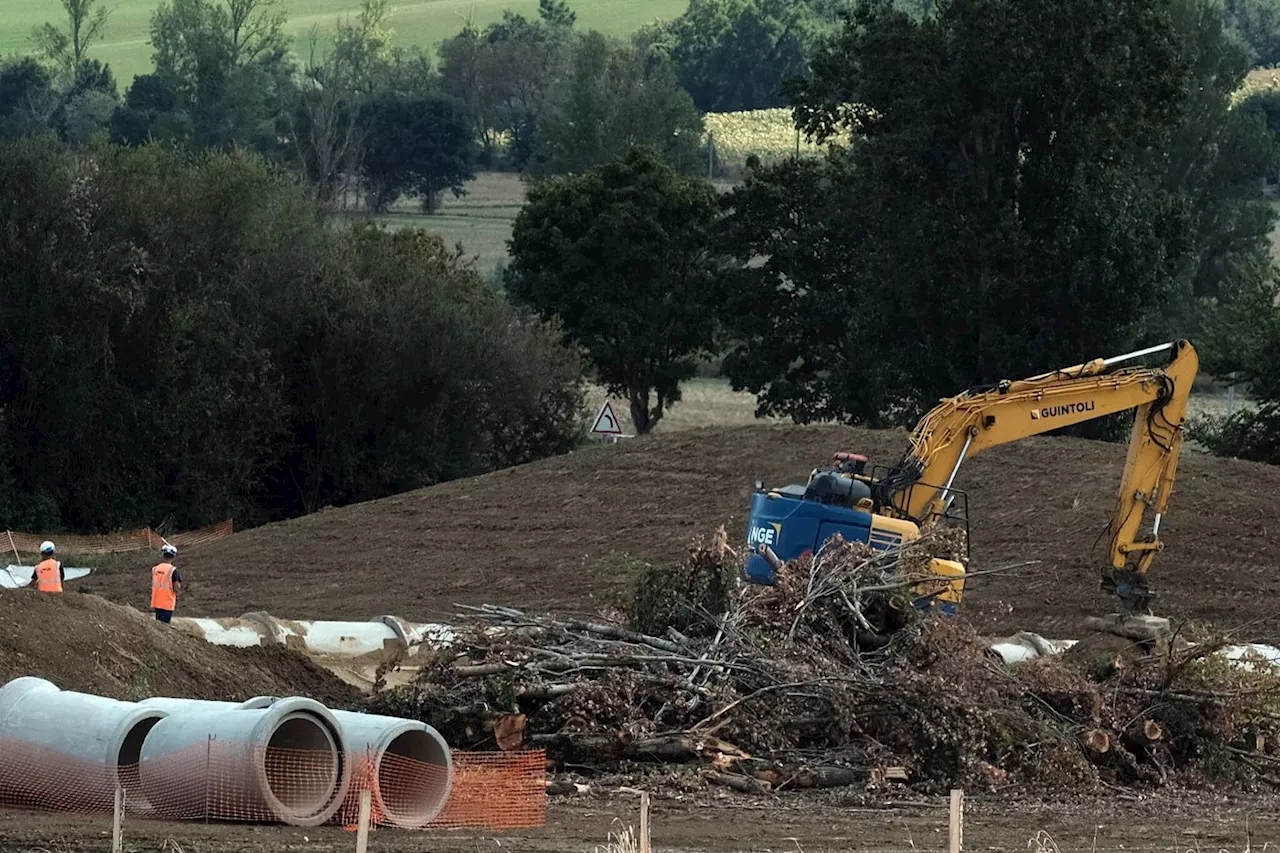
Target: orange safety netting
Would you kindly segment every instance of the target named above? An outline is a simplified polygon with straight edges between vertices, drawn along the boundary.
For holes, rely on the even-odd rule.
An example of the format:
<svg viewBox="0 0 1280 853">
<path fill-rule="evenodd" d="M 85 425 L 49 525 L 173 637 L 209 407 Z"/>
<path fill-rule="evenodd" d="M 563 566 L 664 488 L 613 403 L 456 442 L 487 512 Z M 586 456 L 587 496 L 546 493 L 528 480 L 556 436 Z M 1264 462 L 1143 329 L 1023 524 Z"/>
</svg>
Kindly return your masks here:
<svg viewBox="0 0 1280 853">
<path fill-rule="evenodd" d="M 111 814 L 117 786 L 124 790 L 125 816 L 142 819 L 263 822 L 354 825 L 358 819 L 361 790 L 372 791 L 372 824 L 408 828 L 481 828 L 497 830 L 545 826 L 546 812 L 545 752 L 539 751 L 508 753 L 454 752 L 454 781 L 441 810 L 445 776 L 443 768 L 386 752 L 379 763 L 372 754 L 361 758 L 351 770 L 345 797 L 338 782 L 342 763 L 330 749 L 286 749 L 210 739 L 136 763 L 111 766 L 12 739 L 0 739 L 0 807 L 91 814 Z"/>
<path fill-rule="evenodd" d="M 181 547 L 199 545 L 229 536 L 233 531 L 232 519 L 228 519 L 196 530 L 173 534 L 166 537 L 147 527 L 138 530 L 98 535 L 43 535 L 6 531 L 0 539 L 0 547 L 28 554 L 36 554 L 44 540 L 54 540 L 60 553 L 87 555 L 97 555 L 158 549 L 165 542 Z"/>
</svg>

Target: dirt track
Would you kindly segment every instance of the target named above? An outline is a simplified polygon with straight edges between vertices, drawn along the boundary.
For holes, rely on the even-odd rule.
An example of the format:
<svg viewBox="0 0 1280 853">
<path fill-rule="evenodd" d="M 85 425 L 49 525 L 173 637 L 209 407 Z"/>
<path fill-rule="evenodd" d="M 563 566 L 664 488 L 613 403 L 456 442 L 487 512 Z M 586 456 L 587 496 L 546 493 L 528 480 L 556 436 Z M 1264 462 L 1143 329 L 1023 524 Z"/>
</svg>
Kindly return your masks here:
<svg viewBox="0 0 1280 853">
<path fill-rule="evenodd" d="M 231 616 L 258 609 L 291 618 L 363 619 L 390 612 L 414 620 L 450 614 L 453 603 L 491 602 L 592 611 L 617 601 L 630 581 L 618 568 L 620 552 L 654 561 L 677 559 L 689 538 L 725 522 L 734 540 L 742 538 L 751 485 L 758 476 L 771 484 L 802 481 L 836 449 L 860 449 L 876 463 L 893 463 L 905 446 L 905 433 L 861 431 L 838 427 L 755 426 L 689 431 L 603 446 L 493 474 L 250 530 L 181 556 L 191 590 L 180 608 L 187 615 Z M 990 451 L 962 468 L 957 484 L 970 492 L 974 568 L 992 568 L 1028 560 L 1043 561 L 1031 570 L 973 579 L 967 601 L 969 614 L 986 630 L 1030 629 L 1067 637 L 1078 630 L 1079 617 L 1111 606 L 1097 588 L 1096 569 L 1103 555 L 1097 545 L 1115 499 L 1125 446 L 1069 439 L 1038 438 Z M 1233 626 L 1250 623 L 1249 636 L 1280 637 L 1280 550 L 1271 534 L 1279 527 L 1280 468 L 1188 453 L 1184 454 L 1174 498 L 1161 530 L 1168 544 L 1153 573 L 1159 612 Z M 145 566 L 110 568 L 81 583 L 110 597 L 144 604 Z"/>
<path fill-rule="evenodd" d="M 1203 797 L 1166 795 L 1146 801 L 1109 799 L 1069 804 L 1012 804 L 971 795 L 965 817 L 965 850 L 1047 853 L 1027 844 L 1043 829 L 1062 851 L 1132 851 L 1248 853 L 1280 839 L 1275 799 L 1223 801 Z M 807 798 L 782 797 L 754 802 L 741 797 L 654 802 L 652 838 L 656 850 L 817 852 L 826 851 L 943 851 L 947 844 L 947 813 L 943 803 L 897 805 L 863 802 L 854 795 L 821 804 Z M 381 829 L 372 835 L 369 850 L 389 853 L 474 853 L 478 850 L 592 853 L 604 847 L 608 834 L 636 824 L 635 796 L 617 795 L 606 798 L 554 802 L 545 829 L 497 833 L 470 831 L 418 833 Z M 353 834 L 335 828 L 307 829 L 273 826 L 132 823 L 125 828 L 126 850 L 176 850 L 162 845 L 171 837 L 183 850 L 204 853 L 277 853 L 284 850 L 337 853 L 354 849 Z M 79 818 L 0 811 L 0 849 L 17 851 L 54 850 L 70 852 L 109 850 L 109 818 Z"/>
</svg>

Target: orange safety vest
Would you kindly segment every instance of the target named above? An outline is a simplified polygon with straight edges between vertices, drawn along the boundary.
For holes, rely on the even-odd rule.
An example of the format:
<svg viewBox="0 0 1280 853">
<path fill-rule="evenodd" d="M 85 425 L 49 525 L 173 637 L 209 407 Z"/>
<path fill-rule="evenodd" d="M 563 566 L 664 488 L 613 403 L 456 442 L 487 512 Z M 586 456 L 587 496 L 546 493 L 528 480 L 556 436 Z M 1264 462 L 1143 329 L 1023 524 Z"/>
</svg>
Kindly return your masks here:
<svg viewBox="0 0 1280 853">
<path fill-rule="evenodd" d="M 35 571 L 38 591 L 42 592 L 59 593 L 63 592 L 60 571 L 60 564 L 55 559 L 47 559 L 37 564 Z"/>
<path fill-rule="evenodd" d="M 173 611 L 176 606 L 176 595 L 173 588 L 172 575 L 175 567 L 168 562 L 155 565 L 152 575 L 152 585 L 151 608 L 156 609 Z"/>
</svg>

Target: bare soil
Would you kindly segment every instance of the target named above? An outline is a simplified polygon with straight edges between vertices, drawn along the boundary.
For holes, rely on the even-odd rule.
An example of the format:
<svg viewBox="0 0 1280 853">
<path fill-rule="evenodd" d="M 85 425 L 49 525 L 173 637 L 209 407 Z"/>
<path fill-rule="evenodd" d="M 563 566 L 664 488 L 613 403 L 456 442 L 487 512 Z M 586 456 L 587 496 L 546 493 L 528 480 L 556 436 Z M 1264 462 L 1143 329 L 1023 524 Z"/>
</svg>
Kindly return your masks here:
<svg viewBox="0 0 1280 853">
<path fill-rule="evenodd" d="M 89 595 L 71 592 L 58 596 L 24 590 L 0 591 L 0 685 L 20 676 L 35 675 L 49 680 L 62 689 L 92 693 L 128 701 L 164 696 L 240 701 L 259 695 L 305 695 L 341 708 L 358 702 L 358 692 L 301 654 L 282 647 L 239 649 L 215 646 L 157 623 L 151 615 Z"/>
<path fill-rule="evenodd" d="M 493 602 L 566 611 L 596 611 L 619 602 L 633 580 L 625 554 L 651 561 L 678 560 L 690 538 L 726 523 L 733 542 L 743 539 L 750 493 L 757 477 L 772 485 L 801 482 L 836 450 L 861 450 L 875 463 L 892 464 L 907 445 L 905 432 L 858 430 L 834 426 L 755 425 L 746 427 L 693 430 L 629 440 L 478 477 L 246 531 L 180 556 L 189 591 L 179 606 L 184 615 L 233 616 L 258 609 L 295 619 L 364 619 L 387 613 L 417 620 L 449 616 L 455 603 Z M 956 484 L 969 492 L 974 569 L 993 569 L 1035 559 L 1035 566 L 971 579 L 964 609 L 983 631 L 1033 630 L 1056 637 L 1077 636 L 1081 617 L 1114 609 L 1098 587 L 1097 570 L 1104 560 L 1105 530 L 1121 475 L 1125 445 L 1044 436 L 990 451 L 964 466 Z M 1280 468 L 1186 452 L 1162 534 L 1167 543 L 1151 574 L 1160 615 L 1209 621 L 1255 640 L 1280 638 L 1280 547 L 1274 534 L 1280 526 Z M 145 606 L 147 565 L 108 567 L 78 584 L 117 600 Z"/>
<path fill-rule="evenodd" d="M 1001 853 L 1054 853 L 1054 849 L 1028 844 L 1043 830 L 1060 851 L 1134 851 L 1248 853 L 1280 840 L 1275 798 L 1238 800 L 1183 795 L 1147 799 L 1119 798 L 1069 803 L 1012 803 L 970 795 L 963 824 L 965 849 Z M 948 811 L 943 801 L 868 801 L 854 795 L 837 800 L 790 796 L 754 800 L 739 795 L 680 800 L 655 800 L 651 816 L 655 850 L 781 853 L 946 851 Z M 612 834 L 638 823 L 634 794 L 553 802 L 545 829 L 509 832 L 459 831 L 423 833 L 381 829 L 371 835 L 369 849 L 381 853 L 474 853 L 478 850 L 530 851 L 534 853 L 596 853 Z M 124 829 L 126 851 L 182 850 L 203 853 L 279 853 L 283 851 L 334 853 L 354 849 L 354 834 L 332 827 L 305 829 L 278 826 L 128 823 Z M 0 811 L 0 850 L 73 852 L 110 850 L 110 817 L 95 818 Z"/>
</svg>

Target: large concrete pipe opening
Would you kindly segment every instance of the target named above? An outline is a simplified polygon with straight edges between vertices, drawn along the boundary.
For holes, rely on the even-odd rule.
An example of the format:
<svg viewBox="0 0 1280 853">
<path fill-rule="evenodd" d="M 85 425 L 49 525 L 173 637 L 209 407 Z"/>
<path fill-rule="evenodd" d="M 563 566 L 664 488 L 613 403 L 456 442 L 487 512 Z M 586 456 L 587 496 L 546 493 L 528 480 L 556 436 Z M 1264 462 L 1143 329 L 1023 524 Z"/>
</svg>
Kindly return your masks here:
<svg viewBox="0 0 1280 853">
<path fill-rule="evenodd" d="M 330 820 L 345 801 L 350 783 L 350 767 L 341 729 L 329 710 L 314 700 L 296 697 L 273 700 L 266 696 L 240 704 L 161 699 L 143 701 L 170 711 L 170 716 L 154 726 L 144 742 L 140 770 L 143 789 L 152 799 L 164 798 L 166 812 L 177 818 L 207 817 L 226 820 L 273 820 L 297 826 L 317 826 Z"/>
<path fill-rule="evenodd" d="M 116 762 L 119 785 L 125 790 L 127 802 L 135 809 L 147 810 L 150 806 L 141 787 L 138 767 L 145 738 L 156 724 L 167 715 L 164 711 L 152 710 L 146 716 L 141 718 L 126 731 L 117 754 Z"/>
<path fill-rule="evenodd" d="M 309 815 L 323 811 L 336 787 L 343 760 L 334 734 L 311 714 L 300 712 L 286 715 L 276 726 L 268 738 L 263 769 L 266 790 L 288 813 Z"/>
<path fill-rule="evenodd" d="M 443 737 L 434 729 L 418 721 L 345 711 L 332 711 L 341 727 L 353 772 L 359 783 L 351 788 L 352 802 L 359 794 L 359 787 L 369 785 L 378 810 L 387 822 L 403 828 L 420 828 L 431 822 L 444 807 L 451 789 L 453 771 L 451 753 Z"/>
<path fill-rule="evenodd" d="M 28 805 L 92 811 L 111 811 L 117 784 L 125 789 L 132 810 L 145 811 L 150 807 L 139 785 L 137 767 L 146 736 L 168 713 L 164 710 L 60 689 L 45 679 L 25 677 L 13 680 L 0 689 L 0 800 Z"/>
<path fill-rule="evenodd" d="M 405 731 L 392 739 L 377 763 L 376 781 L 383 812 L 391 822 L 399 826 L 421 827 L 434 819 L 445 805 L 451 785 L 451 758 L 448 750 L 441 739 L 424 730 Z"/>
</svg>

